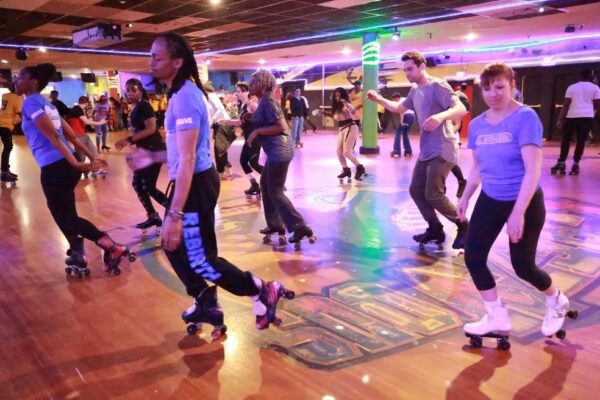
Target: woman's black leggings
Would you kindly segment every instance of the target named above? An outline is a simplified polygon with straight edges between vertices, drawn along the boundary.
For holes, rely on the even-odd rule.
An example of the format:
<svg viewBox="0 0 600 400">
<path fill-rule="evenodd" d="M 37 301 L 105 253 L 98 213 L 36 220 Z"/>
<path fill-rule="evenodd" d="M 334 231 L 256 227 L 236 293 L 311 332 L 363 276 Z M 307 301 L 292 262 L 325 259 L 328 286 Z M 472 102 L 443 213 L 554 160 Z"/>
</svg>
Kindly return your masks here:
<svg viewBox="0 0 600 400">
<path fill-rule="evenodd" d="M 145 168 L 134 172 L 133 177 L 132 185 L 147 214 L 150 214 L 156 212 L 150 199 L 152 198 L 161 205 L 165 206 L 167 199 L 164 193 L 157 189 L 156 185 L 160 172 L 162 164 L 157 163 Z"/>
<path fill-rule="evenodd" d="M 493 289 L 496 285 L 494 278 L 487 265 L 488 256 L 492 246 L 511 214 L 515 201 L 499 201 L 491 198 L 482 191 L 477 201 L 469 224 L 465 248 L 465 262 L 477 289 L 481 291 Z M 537 267 L 535 260 L 538 241 L 545 221 L 545 211 L 543 191 L 539 189 L 533 197 L 526 211 L 523 238 L 517 243 L 509 243 L 512 267 L 520 278 L 530 283 L 540 291 L 548 290 L 552 283 L 550 275 Z"/>
<path fill-rule="evenodd" d="M 77 215 L 74 190 L 81 177 L 81 171 L 73 168 L 64 158 L 41 168 L 41 185 L 47 201 L 47 204 L 52 216 L 69 243 L 70 249 L 83 250 L 83 238 L 96 242 L 105 234 L 94 225 Z"/>
<path fill-rule="evenodd" d="M 258 140 L 255 140 L 252 145 L 253 146 L 248 146 L 247 141 L 243 147 L 240 156 L 240 163 L 245 174 L 251 174 L 253 169 L 261 175 L 264 167 L 259 164 L 260 144 Z"/>
<path fill-rule="evenodd" d="M 180 247 L 174 251 L 164 251 L 176 273 L 185 286 L 188 294 L 193 297 L 197 297 L 208 286 L 205 280 L 213 282 L 218 286 L 229 292 L 239 296 L 253 296 L 258 294 L 259 290 L 256 286 L 250 272 L 243 271 L 223 258 L 218 256 L 217 243 L 215 228 L 215 210 L 220 190 L 220 179 L 215 169 L 212 167 L 205 171 L 194 174 L 187 199 L 184 208 L 182 239 Z M 176 182 L 172 183 L 168 203 L 172 201 Z"/>
</svg>

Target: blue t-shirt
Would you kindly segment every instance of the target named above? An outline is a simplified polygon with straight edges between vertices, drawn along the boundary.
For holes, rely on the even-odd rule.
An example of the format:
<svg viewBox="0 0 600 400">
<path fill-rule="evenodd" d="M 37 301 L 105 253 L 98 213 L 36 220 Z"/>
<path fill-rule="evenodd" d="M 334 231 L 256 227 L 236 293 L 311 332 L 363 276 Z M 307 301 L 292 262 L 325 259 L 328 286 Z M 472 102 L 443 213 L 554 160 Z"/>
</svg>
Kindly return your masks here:
<svg viewBox="0 0 600 400">
<path fill-rule="evenodd" d="M 179 155 L 176 140 L 177 131 L 196 129 L 200 130 L 196 146 L 196 156 L 195 160 L 194 173 L 202 172 L 212 167 L 212 162 L 210 154 L 210 127 L 205 95 L 201 91 L 193 82 L 188 80 L 184 84 L 169 100 L 168 107 L 165 116 L 165 122 L 167 153 L 168 171 L 171 181 L 176 178 L 179 161 Z"/>
<path fill-rule="evenodd" d="M 530 107 L 522 105 L 496 125 L 492 125 L 486 121 L 484 113 L 472 120 L 469 127 L 468 147 L 473 150 L 480 167 L 480 173 L 482 181 L 482 190 L 491 198 L 502 201 L 513 201 L 517 199 L 525 172 L 524 164 L 521 153 L 521 147 L 532 144 L 542 148 L 543 128 L 538 116 Z"/>
<path fill-rule="evenodd" d="M 294 149 L 288 129 L 279 134 L 275 135 L 261 135 L 257 137 L 261 145 L 268 158 L 268 162 L 288 162 L 292 160 L 294 155 Z M 270 96 L 266 94 L 260 101 L 257 108 L 252 117 L 252 122 L 256 128 L 270 126 L 276 124 L 279 119 L 283 117 L 283 113 L 274 99 Z"/>
<path fill-rule="evenodd" d="M 39 94 L 34 94 L 26 98 L 22 107 L 22 116 L 23 114 L 22 128 L 28 143 L 33 153 L 34 158 L 40 167 L 44 167 L 65 157 L 54 147 L 46 136 L 39 130 L 35 124 L 35 120 L 44 115 L 48 115 L 52 121 L 58 133 L 59 138 L 63 141 L 69 150 L 73 153 L 73 150 L 65 138 L 61 126 L 61 118 L 55 106 L 50 103 L 45 97 Z"/>
</svg>

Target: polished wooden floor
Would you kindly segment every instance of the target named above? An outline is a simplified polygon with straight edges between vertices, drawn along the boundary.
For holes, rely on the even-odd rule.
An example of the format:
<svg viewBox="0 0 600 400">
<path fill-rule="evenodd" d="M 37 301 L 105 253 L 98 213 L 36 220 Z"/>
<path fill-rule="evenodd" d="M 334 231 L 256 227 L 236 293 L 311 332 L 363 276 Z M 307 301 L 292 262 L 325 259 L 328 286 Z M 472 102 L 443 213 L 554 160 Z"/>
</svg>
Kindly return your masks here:
<svg viewBox="0 0 600 400">
<path fill-rule="evenodd" d="M 16 137 L 11 168 L 20 175 L 17 186 L 0 190 L 0 399 L 526 399 L 597 399 L 600 363 L 600 239 L 600 148 L 587 147 L 580 176 L 551 176 L 548 171 L 559 150 L 551 143 L 544 150 L 544 175 L 542 179 L 548 214 L 539 251 L 539 264 L 550 272 L 581 313 L 577 321 L 568 321 L 565 341 L 543 338 L 538 331 L 544 311 L 542 296 L 515 278 L 508 259 L 506 235 L 500 237 L 490 259 L 502 296 L 510 307 L 514 326 L 511 351 L 498 351 L 490 340 L 483 349 L 470 349 L 460 327 L 482 313 L 482 307 L 459 254 L 449 250 L 420 252 L 410 237 L 425 227 L 406 190 L 415 159 L 390 159 L 391 137 L 380 139 L 381 155 L 363 159 L 370 175 L 363 183 L 341 186 L 335 177 L 340 169 L 335 156 L 335 135 L 325 133 L 306 137 L 304 149 L 297 151 L 288 177 L 287 193 L 320 237 L 315 245 L 306 244 L 301 251 L 262 244 L 258 230 L 265 226 L 259 202 L 248 201 L 241 192 L 249 186 L 237 162 L 242 142 L 235 142 L 230 153 L 237 179 L 222 183 L 217 226 L 221 256 L 266 279 L 277 279 L 298 293 L 295 300 L 281 302 L 282 326 L 257 333 L 248 299 L 219 292 L 229 330 L 226 337 L 211 343 L 209 326 L 198 335 L 188 336 L 179 315 L 191 302 L 169 266 L 155 237 L 142 238 L 133 225 L 146 217 L 131 187 L 131 173 L 125 166 L 125 154 L 113 151 L 105 156 L 111 166 L 105 179 L 81 181 L 77 189 L 78 211 L 119 240 L 130 244 L 140 257 L 132 264 L 125 262 L 121 276 L 108 275 L 102 271 L 99 250 L 88 242 L 86 246 L 93 275 L 81 281 L 64 275 L 65 241 L 47 211 L 39 180 L 39 171 L 22 137 Z M 463 149 L 461 164 L 468 174 L 471 154 Z M 456 180 L 448 177 L 448 193 L 455 197 Z M 445 229 L 452 240 L 455 229 L 448 223 Z M 167 186 L 164 171 L 159 186 Z M 112 144 L 120 136 L 111 133 Z"/>
</svg>

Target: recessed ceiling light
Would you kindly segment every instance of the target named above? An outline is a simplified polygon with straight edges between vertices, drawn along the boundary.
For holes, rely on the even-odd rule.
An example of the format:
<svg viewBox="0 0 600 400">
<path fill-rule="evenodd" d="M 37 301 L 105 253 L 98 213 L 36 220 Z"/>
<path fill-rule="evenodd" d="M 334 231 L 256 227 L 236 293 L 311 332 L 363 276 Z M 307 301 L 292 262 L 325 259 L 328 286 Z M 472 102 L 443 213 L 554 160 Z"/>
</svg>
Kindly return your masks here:
<svg viewBox="0 0 600 400">
<path fill-rule="evenodd" d="M 395 27 L 392 37 L 392 39 L 396 41 L 400 39 L 400 32 L 397 27 L 396 29 Z"/>
<path fill-rule="evenodd" d="M 44 53 L 47 52 L 47 48 L 45 47 L 39 47 L 38 49 L 39 51 Z"/>
<path fill-rule="evenodd" d="M 345 46 L 342 50 L 342 54 L 348 56 L 346 55 L 350 55 L 352 52 L 352 51 L 349 47 Z"/>
<path fill-rule="evenodd" d="M 259 64 L 264 65 L 266 61 L 262 58 L 260 59 L 259 60 Z"/>
<path fill-rule="evenodd" d="M 8 61 L 4 59 L 3 60 L 2 58 L 1 63 L 6 64 L 8 64 Z"/>
<path fill-rule="evenodd" d="M 126 26 L 128 28 L 132 28 L 133 27 L 133 23 L 127 23 Z"/>
<path fill-rule="evenodd" d="M 466 40 L 471 41 L 473 41 L 479 36 L 473 32 L 469 32 L 465 37 Z"/>
<path fill-rule="evenodd" d="M 205 61 L 206 66 L 207 65 L 210 65 L 211 64 L 211 60 L 207 58 Z"/>
<path fill-rule="evenodd" d="M 69 76 L 73 79 L 79 78 L 78 77 L 78 76 L 74 74 L 72 74 Z"/>
<path fill-rule="evenodd" d="M 210 0 L 210 3 L 213 5 L 219 5 L 221 2 L 221 0 Z"/>
<path fill-rule="evenodd" d="M 545 9 L 544 7 L 540 7 L 538 10 L 539 13 L 542 13 L 546 10 Z"/>
</svg>

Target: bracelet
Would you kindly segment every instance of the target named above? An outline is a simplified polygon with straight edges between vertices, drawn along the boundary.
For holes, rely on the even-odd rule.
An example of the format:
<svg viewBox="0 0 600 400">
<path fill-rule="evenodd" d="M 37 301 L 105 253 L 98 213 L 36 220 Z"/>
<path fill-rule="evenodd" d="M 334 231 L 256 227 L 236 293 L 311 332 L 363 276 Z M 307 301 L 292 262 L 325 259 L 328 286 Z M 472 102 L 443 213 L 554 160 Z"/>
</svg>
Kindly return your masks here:
<svg viewBox="0 0 600 400">
<path fill-rule="evenodd" d="M 167 216 L 171 218 L 171 219 L 175 221 L 182 220 L 184 215 L 184 214 L 182 211 L 170 210 L 167 212 Z"/>
</svg>

